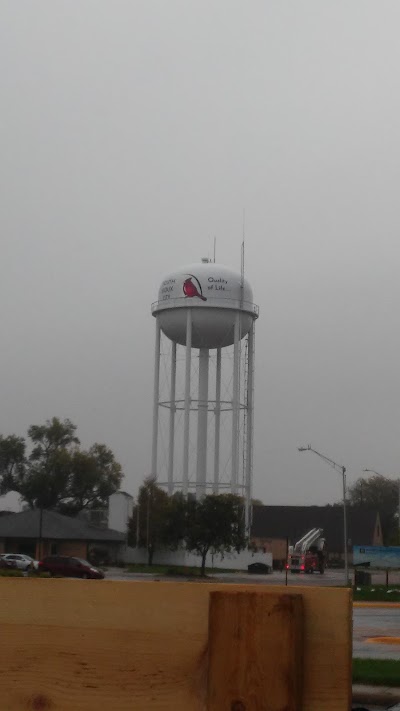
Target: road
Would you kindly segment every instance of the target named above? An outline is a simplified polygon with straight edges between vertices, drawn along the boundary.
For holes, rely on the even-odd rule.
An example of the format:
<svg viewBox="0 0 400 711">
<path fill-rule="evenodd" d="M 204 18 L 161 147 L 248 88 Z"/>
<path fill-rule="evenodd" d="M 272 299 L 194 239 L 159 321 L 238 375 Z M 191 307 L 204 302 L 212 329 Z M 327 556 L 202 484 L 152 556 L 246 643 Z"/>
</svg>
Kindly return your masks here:
<svg viewBox="0 0 400 711">
<path fill-rule="evenodd" d="M 288 584 L 305 586 L 312 585 L 332 586 L 343 585 L 344 581 L 344 571 L 340 569 L 336 570 L 328 569 L 322 577 L 318 572 L 312 575 L 300 574 L 288 574 Z M 275 571 L 267 576 L 263 575 L 249 575 L 245 572 L 241 573 L 219 573 L 212 576 L 219 580 L 228 582 L 275 584 L 285 584 L 285 572 L 279 572 Z M 136 575 L 127 573 L 124 569 L 118 568 L 110 568 L 107 574 L 107 578 L 116 580 L 139 579 L 143 579 L 143 574 Z M 385 574 L 378 571 L 372 575 L 372 584 L 385 584 Z M 395 572 L 390 574 L 390 584 L 400 589 L 400 573 Z M 145 574 L 145 576 L 150 578 L 159 579 L 159 575 Z M 350 570 L 350 578 L 353 579 L 353 572 Z"/>
<path fill-rule="evenodd" d="M 371 607 L 364 608 L 355 606 L 353 613 L 353 655 L 359 657 L 400 659 L 400 607 L 389 608 Z M 285 573 L 275 572 L 267 576 L 263 575 L 251 575 L 236 573 L 221 573 L 211 576 L 213 580 L 226 583 L 280 585 L 285 584 Z M 288 575 L 288 583 L 289 587 L 298 586 L 334 586 L 343 584 L 343 571 L 328 570 L 322 577 L 318 574 L 310 575 Z M 118 580 L 165 580 L 182 581 L 187 579 L 174 577 L 168 578 L 150 574 L 130 574 L 120 569 L 110 569 L 106 575 L 107 579 Z M 398 637 L 398 644 L 385 644 L 369 641 L 377 637 Z"/>
<path fill-rule="evenodd" d="M 207 576 L 217 582 L 227 582 L 243 584 L 254 584 L 285 585 L 285 573 L 275 572 L 268 575 L 249 575 L 245 572 L 241 573 L 227 573 L 212 574 Z M 288 574 L 288 585 L 313 586 L 335 586 L 342 585 L 344 581 L 343 571 L 329 570 L 322 576 L 318 573 L 311 575 Z M 117 580 L 138 580 L 142 579 L 155 580 L 171 580 L 178 581 L 190 580 L 190 578 L 178 577 L 170 577 L 162 576 L 149 573 L 143 574 L 127 573 L 124 569 L 114 568 L 110 568 L 106 574 L 106 579 Z"/>
<path fill-rule="evenodd" d="M 395 659 L 400 660 L 400 608 L 380 608 L 375 607 L 365 608 L 355 607 L 353 613 L 353 656 L 360 657 L 380 658 Z M 397 644 L 384 644 L 370 641 L 370 639 L 386 637 L 397 639 Z"/>
</svg>

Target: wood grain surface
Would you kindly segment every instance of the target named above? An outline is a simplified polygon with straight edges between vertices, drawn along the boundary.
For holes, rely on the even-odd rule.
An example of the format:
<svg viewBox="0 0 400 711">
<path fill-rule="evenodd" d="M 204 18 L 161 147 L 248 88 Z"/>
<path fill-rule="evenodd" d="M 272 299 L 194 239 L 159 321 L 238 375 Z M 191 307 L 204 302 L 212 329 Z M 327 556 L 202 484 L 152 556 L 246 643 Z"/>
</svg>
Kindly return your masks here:
<svg viewBox="0 0 400 711">
<path fill-rule="evenodd" d="M 208 705 L 208 711 L 286 711 L 302 711 L 303 651 L 303 604 L 301 595 L 248 592 L 224 592 L 211 592 L 209 626 Z"/>
<path fill-rule="evenodd" d="M 251 592 L 266 598 L 277 594 L 302 595 L 304 616 L 303 675 L 303 711 L 349 711 L 351 695 L 351 590 L 336 588 L 291 588 L 248 585 L 244 586 L 206 583 L 84 581 L 63 579 L 0 578 L 0 711 L 98 711 L 104 709 L 115 711 L 206 711 L 207 705 L 209 610 L 211 593 Z M 273 661 L 266 656 L 263 660 L 257 658 L 253 663 L 267 665 Z"/>
</svg>

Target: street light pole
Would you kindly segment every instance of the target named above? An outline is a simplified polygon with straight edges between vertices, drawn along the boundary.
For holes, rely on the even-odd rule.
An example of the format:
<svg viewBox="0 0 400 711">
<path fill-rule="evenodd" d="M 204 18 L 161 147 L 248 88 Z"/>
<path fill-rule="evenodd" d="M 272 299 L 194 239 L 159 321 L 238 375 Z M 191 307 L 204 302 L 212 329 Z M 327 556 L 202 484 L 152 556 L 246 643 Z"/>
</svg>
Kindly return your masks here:
<svg viewBox="0 0 400 711">
<path fill-rule="evenodd" d="M 305 447 L 298 447 L 298 451 L 302 452 L 307 451 L 311 451 L 322 459 L 328 464 L 342 475 L 343 489 L 343 528 L 344 550 L 344 564 L 345 568 L 344 573 L 346 587 L 349 583 L 348 554 L 348 545 L 347 522 L 346 492 L 346 467 L 338 464 L 329 458 L 312 448 L 310 444 Z"/>
</svg>

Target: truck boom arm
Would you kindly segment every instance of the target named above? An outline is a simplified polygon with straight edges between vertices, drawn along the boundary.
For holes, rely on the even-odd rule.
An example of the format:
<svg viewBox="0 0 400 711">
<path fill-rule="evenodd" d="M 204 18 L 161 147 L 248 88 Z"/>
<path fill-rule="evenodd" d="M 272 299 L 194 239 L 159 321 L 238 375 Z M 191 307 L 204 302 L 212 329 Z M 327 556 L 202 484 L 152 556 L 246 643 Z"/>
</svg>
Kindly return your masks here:
<svg viewBox="0 0 400 711">
<path fill-rule="evenodd" d="M 313 544 L 317 542 L 322 535 L 324 529 L 318 528 L 313 528 L 302 538 L 295 544 L 294 548 L 294 552 L 299 553 L 305 553 Z"/>
</svg>

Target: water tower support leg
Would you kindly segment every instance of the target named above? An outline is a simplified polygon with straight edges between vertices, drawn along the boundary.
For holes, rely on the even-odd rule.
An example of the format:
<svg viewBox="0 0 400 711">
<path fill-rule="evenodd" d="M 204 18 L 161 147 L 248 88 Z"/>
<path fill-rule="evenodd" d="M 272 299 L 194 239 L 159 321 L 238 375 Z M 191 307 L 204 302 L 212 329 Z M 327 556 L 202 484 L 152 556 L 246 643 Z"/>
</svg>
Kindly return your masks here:
<svg viewBox="0 0 400 711">
<path fill-rule="evenodd" d="M 198 422 L 197 445 L 197 460 L 196 483 L 196 498 L 200 499 L 205 496 L 206 492 L 207 464 L 207 436 L 208 414 L 208 390 L 209 368 L 209 350 L 206 348 L 200 348 L 199 353 L 199 377 L 198 400 Z"/>
<path fill-rule="evenodd" d="M 253 423 L 254 401 L 254 321 L 248 335 L 248 361 L 247 366 L 248 370 L 247 377 L 247 428 L 246 451 L 245 493 L 245 517 L 246 535 L 250 535 L 251 519 L 252 476 L 253 440 Z"/>
<path fill-rule="evenodd" d="M 153 426 L 152 449 L 152 456 L 151 475 L 155 478 L 157 475 L 157 464 L 158 442 L 158 420 L 159 398 L 160 361 L 160 343 L 161 331 L 159 321 L 157 317 L 156 322 L 155 356 L 154 379 L 153 414 Z"/>
<path fill-rule="evenodd" d="M 232 408 L 232 461 L 231 484 L 231 493 L 238 494 L 239 448 L 239 416 L 240 412 L 239 405 L 239 400 L 240 394 L 239 390 L 240 384 L 239 374 L 240 362 L 240 335 L 239 331 L 240 323 L 240 315 L 238 311 L 236 314 L 234 328 L 234 347 L 233 370 Z"/>
<path fill-rule="evenodd" d="M 176 358 L 177 346 L 175 342 L 172 343 L 171 358 L 171 368 L 170 391 L 170 407 L 169 430 L 169 441 L 168 464 L 168 494 L 172 496 L 174 485 L 173 469 L 174 461 L 174 445 L 175 423 L 175 419 L 176 405 L 175 401 L 176 393 Z"/>
<path fill-rule="evenodd" d="M 191 359 L 192 337 L 192 316 L 191 309 L 187 309 L 186 338 L 186 352 L 185 375 L 185 393 L 184 426 L 183 460 L 183 486 L 182 490 L 184 495 L 187 495 L 188 491 L 189 473 L 189 445 L 190 423 L 190 413 L 191 399 L 190 395 L 191 381 Z"/>
<path fill-rule="evenodd" d="M 219 475 L 220 453 L 220 431 L 221 409 L 221 348 L 217 348 L 216 373 L 216 391 L 215 414 L 215 429 L 214 452 L 214 480 L 213 493 L 218 495 L 219 487 Z"/>
</svg>

